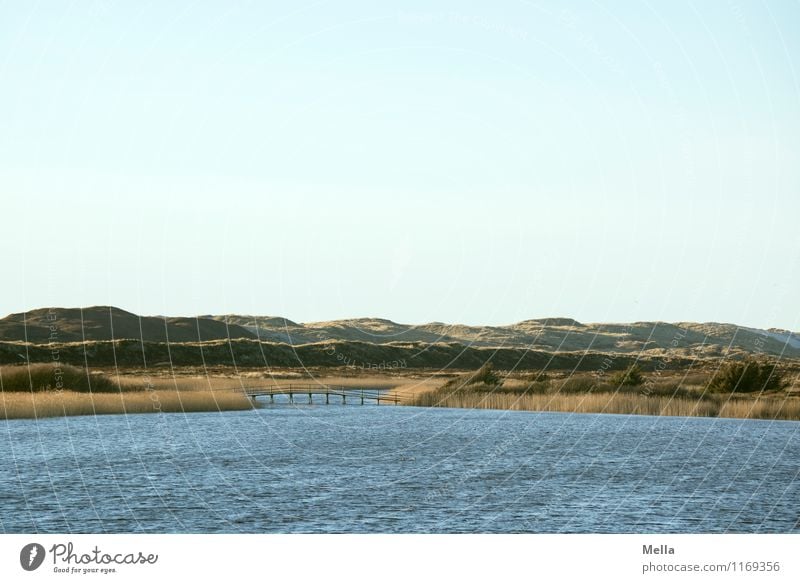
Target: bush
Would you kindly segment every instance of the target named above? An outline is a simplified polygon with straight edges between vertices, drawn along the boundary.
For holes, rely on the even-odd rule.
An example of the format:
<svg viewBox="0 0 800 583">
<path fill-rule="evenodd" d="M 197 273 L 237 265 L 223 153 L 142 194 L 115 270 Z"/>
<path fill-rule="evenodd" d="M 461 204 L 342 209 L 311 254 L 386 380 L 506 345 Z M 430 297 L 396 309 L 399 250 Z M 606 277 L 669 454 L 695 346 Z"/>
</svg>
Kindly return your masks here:
<svg viewBox="0 0 800 583">
<path fill-rule="evenodd" d="M 473 390 L 479 392 L 509 394 L 523 395 L 528 394 L 545 394 L 550 392 L 550 381 L 544 381 L 528 382 L 524 381 L 506 380 L 498 385 L 476 385 Z"/>
<path fill-rule="evenodd" d="M 706 386 L 710 379 L 710 375 L 706 373 L 696 373 L 692 374 L 688 374 L 684 375 L 681 379 L 681 384 L 685 386 L 687 385 L 692 386 Z"/>
<path fill-rule="evenodd" d="M 634 364 L 625 370 L 618 372 L 611 377 L 610 382 L 617 387 L 630 386 L 640 386 L 645 381 L 641 370 L 638 365 Z"/>
<path fill-rule="evenodd" d="M 556 386 L 555 391 L 557 393 L 573 394 L 575 393 L 580 394 L 589 393 L 598 388 L 598 386 L 593 378 L 582 376 L 574 376 L 563 381 L 560 386 Z"/>
<path fill-rule="evenodd" d="M 551 391 L 551 382 L 548 380 L 544 380 L 542 381 L 537 381 L 530 383 L 524 392 L 528 394 L 545 394 Z"/>
<path fill-rule="evenodd" d="M 782 390 L 786 385 L 783 374 L 777 370 L 777 365 L 768 361 L 751 358 L 747 358 L 741 361 L 734 361 L 723 364 L 710 380 L 709 387 L 711 391 L 731 393 L 735 392 L 745 393 Z"/>
<path fill-rule="evenodd" d="M 694 388 L 685 385 L 679 381 L 675 380 L 664 380 L 659 382 L 651 381 L 646 381 L 644 384 L 637 387 L 627 387 L 621 386 L 617 387 L 620 393 L 635 393 L 650 397 L 654 397 L 659 396 L 677 398 L 696 399 L 705 398 L 701 388 Z"/>
<path fill-rule="evenodd" d="M 552 380 L 550 374 L 544 370 L 536 372 L 532 372 L 524 377 L 530 381 L 528 382 L 547 382 Z"/>
<path fill-rule="evenodd" d="M 465 385 L 482 384 L 490 386 L 498 386 L 501 382 L 501 377 L 495 372 L 491 362 L 487 362 L 473 374 L 469 378 Z"/>
</svg>

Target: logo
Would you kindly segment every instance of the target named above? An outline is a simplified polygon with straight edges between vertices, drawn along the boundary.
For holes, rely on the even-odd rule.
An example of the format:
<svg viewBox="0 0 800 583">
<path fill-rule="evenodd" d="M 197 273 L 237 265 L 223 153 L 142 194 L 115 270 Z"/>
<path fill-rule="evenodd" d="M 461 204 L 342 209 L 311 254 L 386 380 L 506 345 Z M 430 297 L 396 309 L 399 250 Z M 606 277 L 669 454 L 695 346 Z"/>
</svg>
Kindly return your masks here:
<svg viewBox="0 0 800 583">
<path fill-rule="evenodd" d="M 27 571 L 33 571 L 40 567 L 45 558 L 45 550 L 43 546 L 37 543 L 30 543 L 23 547 L 20 553 L 20 563 L 23 569 Z"/>
</svg>

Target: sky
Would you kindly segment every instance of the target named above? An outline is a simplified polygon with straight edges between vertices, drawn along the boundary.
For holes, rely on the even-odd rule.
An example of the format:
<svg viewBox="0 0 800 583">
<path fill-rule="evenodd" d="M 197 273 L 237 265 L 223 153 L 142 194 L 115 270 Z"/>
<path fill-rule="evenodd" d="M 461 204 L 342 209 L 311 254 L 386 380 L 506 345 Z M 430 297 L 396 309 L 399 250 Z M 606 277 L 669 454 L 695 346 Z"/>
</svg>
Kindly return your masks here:
<svg viewBox="0 0 800 583">
<path fill-rule="evenodd" d="M 800 34 L 800 2 L 667 2 L 229 2 L 0 2 L 0 178 L 5 282 L 0 293 L 2 314 L 49 306 L 113 305 L 145 315 L 253 314 L 282 316 L 304 322 L 356 317 L 382 317 L 411 324 L 432 321 L 503 325 L 530 318 L 561 316 L 587 321 L 716 321 L 800 330 Z"/>
</svg>

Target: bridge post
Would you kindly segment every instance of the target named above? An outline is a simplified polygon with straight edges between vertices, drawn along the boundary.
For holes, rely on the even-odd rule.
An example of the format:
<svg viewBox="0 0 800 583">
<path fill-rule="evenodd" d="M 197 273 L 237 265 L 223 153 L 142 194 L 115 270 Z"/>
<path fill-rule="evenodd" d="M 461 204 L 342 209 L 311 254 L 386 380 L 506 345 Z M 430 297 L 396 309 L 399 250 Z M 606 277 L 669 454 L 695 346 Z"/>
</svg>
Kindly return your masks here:
<svg viewBox="0 0 800 583">
<path fill-rule="evenodd" d="M 361 400 L 360 404 L 363 405 L 364 405 L 364 394 L 363 389 L 361 389 L 361 393 L 360 398 L 361 396 Z"/>
<path fill-rule="evenodd" d="M 293 394 L 290 390 L 289 395 L 289 399 L 290 403 L 293 403 Z"/>
<path fill-rule="evenodd" d="M 342 394 L 343 404 L 346 404 L 346 395 L 343 391 Z"/>
<path fill-rule="evenodd" d="M 308 394 L 309 404 L 312 404 L 312 394 L 310 391 Z"/>
<path fill-rule="evenodd" d="M 325 397 L 325 402 L 327 406 L 329 403 L 329 389 L 326 388 Z"/>
<path fill-rule="evenodd" d="M 273 403 L 274 403 L 274 394 L 272 393 L 270 393 L 270 402 Z"/>
</svg>

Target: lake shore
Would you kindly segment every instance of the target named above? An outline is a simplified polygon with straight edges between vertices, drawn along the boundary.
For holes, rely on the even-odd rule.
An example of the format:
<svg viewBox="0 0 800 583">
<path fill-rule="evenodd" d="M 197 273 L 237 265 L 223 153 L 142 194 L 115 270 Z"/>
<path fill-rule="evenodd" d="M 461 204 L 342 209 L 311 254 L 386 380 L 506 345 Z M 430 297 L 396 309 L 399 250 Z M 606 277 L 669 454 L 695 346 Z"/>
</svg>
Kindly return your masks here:
<svg viewBox="0 0 800 583">
<path fill-rule="evenodd" d="M 415 395 L 408 404 L 423 407 L 433 407 L 577 413 L 755 419 L 800 420 L 800 396 L 797 377 L 786 378 L 782 373 L 780 382 L 766 382 L 757 390 L 744 391 L 744 385 L 738 381 L 733 384 L 734 388 L 720 388 L 717 374 L 685 371 L 681 374 L 646 375 L 637 370 L 632 380 L 624 370 L 610 375 L 598 374 L 549 373 L 506 375 L 493 372 L 490 367 L 453 378 L 436 389 Z"/>
<path fill-rule="evenodd" d="M 104 393 L 91 394 L 64 390 L 29 393 L 19 392 L 0 392 L 0 418 L 10 419 L 38 419 L 51 417 L 122 414 L 174 413 L 233 411 L 252 409 L 254 406 L 251 400 L 243 394 L 232 391 L 183 391 L 167 390 L 133 391 L 114 394 Z"/>
<path fill-rule="evenodd" d="M 261 405 L 244 394 L 246 388 L 313 384 L 384 391 L 397 397 L 398 404 L 407 406 L 582 413 L 800 420 L 800 394 L 795 390 L 797 378 L 784 391 L 758 394 L 712 394 L 705 389 L 709 375 L 697 373 L 646 377 L 639 387 L 615 387 L 607 382 L 601 384 L 591 375 L 557 371 L 545 373 L 503 373 L 497 384 L 465 383 L 475 371 L 390 371 L 378 373 L 347 368 L 288 369 L 265 372 L 242 372 L 226 367 L 203 370 L 194 368 L 141 370 L 137 369 L 95 371 L 88 375 L 81 369 L 64 366 L 62 372 L 66 385 L 57 389 L 52 365 L 39 364 L 28 367 L 2 367 L 3 390 L 0 394 L 0 418 L 21 419 L 82 415 L 128 414 L 168 412 L 207 412 L 248 410 Z"/>
<path fill-rule="evenodd" d="M 377 375 L 349 374 L 345 371 L 323 376 L 307 371 L 282 371 L 276 374 L 239 373 L 227 368 L 215 369 L 199 375 L 197 369 L 108 370 L 89 373 L 67 365 L 36 364 L 31 366 L 1 367 L 0 378 L 3 386 L 0 392 L 0 417 L 8 420 L 90 415 L 238 411 L 259 407 L 259 402 L 251 399 L 243 391 L 248 388 L 299 385 L 324 385 L 385 391 L 397 397 L 398 404 L 408 404 L 419 395 L 437 389 L 442 382 L 425 376 Z"/>
<path fill-rule="evenodd" d="M 689 399 L 619 393 L 534 395 L 482 392 L 470 392 L 455 394 L 435 391 L 420 396 L 411 403 L 415 406 L 545 412 L 584 413 L 696 417 L 712 417 L 750 419 L 800 420 L 800 399 L 771 396 L 758 398 L 737 398 Z"/>
</svg>

